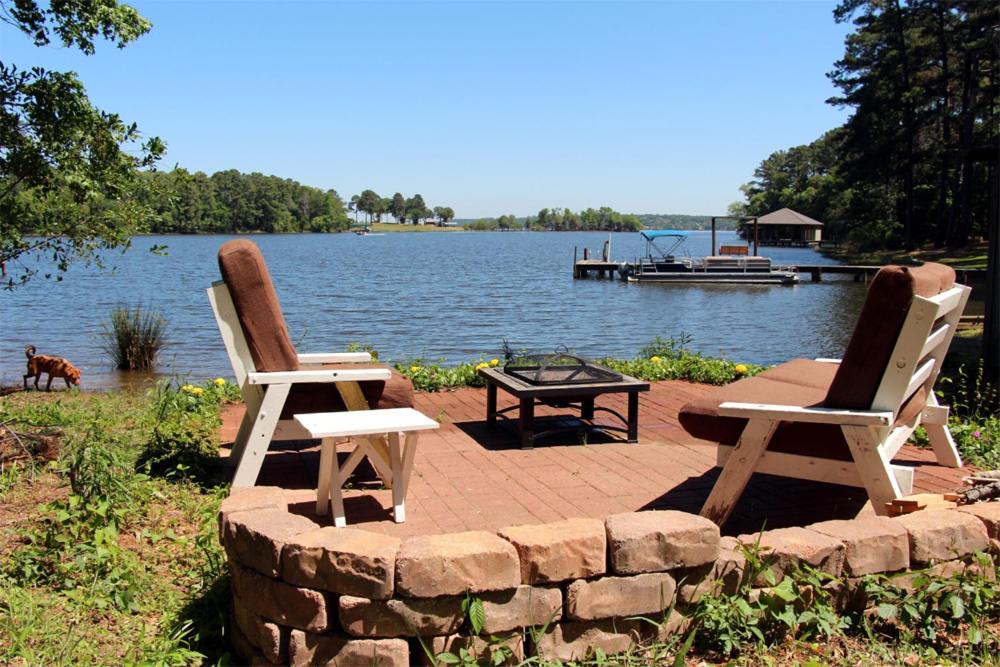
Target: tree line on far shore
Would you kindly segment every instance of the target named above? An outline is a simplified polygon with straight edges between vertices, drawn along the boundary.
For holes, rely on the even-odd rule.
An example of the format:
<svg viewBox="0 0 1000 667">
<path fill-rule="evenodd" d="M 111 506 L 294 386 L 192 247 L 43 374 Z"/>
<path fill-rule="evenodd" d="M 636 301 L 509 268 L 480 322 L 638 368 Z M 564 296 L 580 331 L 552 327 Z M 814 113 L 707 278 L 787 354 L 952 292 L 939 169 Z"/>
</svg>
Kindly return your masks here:
<svg viewBox="0 0 1000 667">
<path fill-rule="evenodd" d="M 833 13 L 837 22 L 853 21 L 856 30 L 846 38 L 844 55 L 828 76 L 841 93 L 827 102 L 854 110 L 844 125 L 827 132 L 812 143 L 774 152 L 755 170 L 753 180 L 742 187 L 746 200 L 731 207 L 732 212 L 756 216 L 787 206 L 825 223 L 824 238 L 845 242 L 858 249 L 913 248 L 925 245 L 963 247 L 976 238 L 988 236 L 991 189 L 997 187 L 998 129 L 1000 125 L 1000 4 L 993 2 L 966 2 L 962 0 L 902 0 L 894 3 L 871 0 L 842 0 Z"/>
<path fill-rule="evenodd" d="M 455 217 L 455 212 L 451 207 L 443 206 L 429 207 L 419 193 L 408 198 L 398 191 L 391 197 L 382 197 L 369 188 L 359 194 L 352 196 L 347 205 L 349 211 L 353 211 L 357 222 L 357 213 L 365 213 L 368 224 L 383 222 L 383 216 L 388 214 L 399 224 L 423 224 L 434 219 L 439 226 L 443 226 Z"/>
<path fill-rule="evenodd" d="M 466 229 L 478 231 L 500 230 L 573 231 L 639 231 L 644 227 L 638 215 L 621 213 L 605 206 L 598 209 L 588 208 L 577 213 L 570 209 L 557 207 L 541 209 L 536 216 L 518 217 L 514 215 L 502 215 L 497 218 L 486 218 L 463 224 Z"/>
</svg>

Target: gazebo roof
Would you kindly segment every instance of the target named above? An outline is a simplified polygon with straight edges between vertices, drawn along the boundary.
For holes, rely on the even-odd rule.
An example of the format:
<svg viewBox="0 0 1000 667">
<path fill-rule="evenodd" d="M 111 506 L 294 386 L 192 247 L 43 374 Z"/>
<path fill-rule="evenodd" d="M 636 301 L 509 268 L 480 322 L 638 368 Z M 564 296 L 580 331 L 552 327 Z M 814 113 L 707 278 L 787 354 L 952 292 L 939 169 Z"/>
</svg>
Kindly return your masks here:
<svg viewBox="0 0 1000 667">
<path fill-rule="evenodd" d="M 820 222 L 786 207 L 759 217 L 757 220 L 757 225 L 769 225 L 823 227 L 823 223 Z"/>
</svg>

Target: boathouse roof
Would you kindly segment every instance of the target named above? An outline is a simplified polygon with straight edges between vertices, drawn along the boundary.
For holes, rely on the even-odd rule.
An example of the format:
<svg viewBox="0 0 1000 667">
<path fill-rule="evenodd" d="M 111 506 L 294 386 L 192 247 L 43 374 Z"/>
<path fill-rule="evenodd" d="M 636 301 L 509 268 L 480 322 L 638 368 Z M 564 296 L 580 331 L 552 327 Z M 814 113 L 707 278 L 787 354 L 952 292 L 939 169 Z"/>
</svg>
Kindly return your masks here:
<svg viewBox="0 0 1000 667">
<path fill-rule="evenodd" d="M 779 225 L 786 226 L 791 225 L 798 226 L 823 227 L 822 223 L 805 215 L 786 207 L 759 217 L 757 220 L 757 225 Z"/>
</svg>

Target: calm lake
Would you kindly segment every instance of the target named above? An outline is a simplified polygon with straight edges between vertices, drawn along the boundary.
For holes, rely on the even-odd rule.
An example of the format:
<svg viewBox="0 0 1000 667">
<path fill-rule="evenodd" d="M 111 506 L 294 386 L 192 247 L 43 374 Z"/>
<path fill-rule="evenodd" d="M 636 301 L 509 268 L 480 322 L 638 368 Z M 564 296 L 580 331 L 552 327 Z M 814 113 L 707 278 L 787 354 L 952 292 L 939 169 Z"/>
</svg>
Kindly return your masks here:
<svg viewBox="0 0 1000 667">
<path fill-rule="evenodd" d="M 865 286 L 846 279 L 789 286 L 667 285 L 629 284 L 614 280 L 572 280 L 574 245 L 598 255 L 608 233 L 542 233 L 452 232 L 448 233 L 401 233 L 362 237 L 352 234 L 254 236 L 268 263 L 294 340 L 300 352 L 342 351 L 350 342 L 370 343 L 389 361 L 417 359 L 460 361 L 496 356 L 504 338 L 515 347 L 547 352 L 563 345 L 583 356 L 633 356 L 654 337 L 692 335 L 691 349 L 736 360 L 770 364 L 798 356 L 840 357 L 865 293 Z M 20 383 L 25 364 L 23 346 L 33 343 L 40 353 L 63 355 L 83 369 L 83 388 L 109 387 L 144 379 L 114 371 L 103 348 L 101 333 L 115 306 L 138 304 L 161 312 L 169 322 L 170 345 L 163 353 L 160 372 L 194 380 L 232 374 L 204 290 L 219 277 L 215 253 L 228 236 L 139 237 L 127 254 L 108 256 L 113 272 L 75 266 L 61 283 L 40 278 L 14 291 L 1 293 L 0 383 Z M 764 248 L 775 263 L 831 263 L 819 253 L 805 249 Z M 611 234 L 614 260 L 634 259 L 644 251 L 640 234 Z M 686 245 L 694 256 L 709 254 L 709 232 L 692 232 Z M 145 251 L 154 244 L 167 244 L 168 256 L 157 256 Z M 738 243 L 734 232 L 722 232 L 718 243 Z"/>
</svg>

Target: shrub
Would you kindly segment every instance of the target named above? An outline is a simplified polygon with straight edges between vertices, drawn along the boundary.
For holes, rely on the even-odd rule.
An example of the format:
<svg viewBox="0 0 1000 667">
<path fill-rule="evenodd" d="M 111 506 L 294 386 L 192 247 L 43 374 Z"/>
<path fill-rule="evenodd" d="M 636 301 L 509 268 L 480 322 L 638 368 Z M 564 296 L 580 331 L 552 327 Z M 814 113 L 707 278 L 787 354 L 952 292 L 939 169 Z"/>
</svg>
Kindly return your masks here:
<svg viewBox="0 0 1000 667">
<path fill-rule="evenodd" d="M 166 343 L 166 321 L 157 312 L 143 311 L 138 305 L 131 311 L 126 307 L 119 307 L 112 312 L 110 326 L 102 333 L 105 340 L 104 348 L 112 358 L 116 368 L 123 370 L 136 370 L 149 371 L 155 368 L 159 353 Z"/>
<path fill-rule="evenodd" d="M 184 384 L 178 388 L 170 383 L 161 383 L 154 391 L 152 409 L 155 425 L 139 459 L 139 464 L 152 474 L 181 477 L 203 482 L 211 482 L 219 468 L 218 454 L 220 417 L 219 412 L 220 403 L 238 398 L 238 387 L 220 378 L 201 385 Z"/>
<path fill-rule="evenodd" d="M 13 554 L 8 567 L 8 574 L 17 581 L 31 585 L 46 584 L 57 590 L 66 590 L 68 599 L 100 608 L 111 606 L 121 609 L 132 609 L 138 591 L 140 566 L 135 554 L 119 545 L 120 531 L 138 516 L 137 507 L 144 507 L 150 495 L 145 476 L 135 474 L 131 462 L 122 454 L 123 448 L 112 442 L 95 423 L 82 440 L 67 448 L 65 456 L 57 470 L 69 480 L 70 496 L 41 506 L 43 513 L 38 526 L 21 535 L 25 546 Z"/>
</svg>

